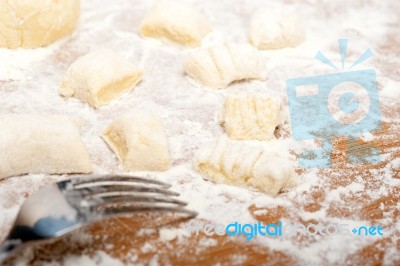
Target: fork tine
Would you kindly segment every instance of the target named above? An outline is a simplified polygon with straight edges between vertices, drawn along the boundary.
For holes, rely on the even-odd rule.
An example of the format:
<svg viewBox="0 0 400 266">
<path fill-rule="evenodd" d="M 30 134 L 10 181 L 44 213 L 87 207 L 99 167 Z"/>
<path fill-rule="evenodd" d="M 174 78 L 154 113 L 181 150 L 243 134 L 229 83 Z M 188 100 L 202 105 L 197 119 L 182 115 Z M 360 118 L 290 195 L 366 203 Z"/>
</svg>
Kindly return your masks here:
<svg viewBox="0 0 400 266">
<path fill-rule="evenodd" d="M 173 196 L 179 196 L 179 193 L 172 191 L 168 189 L 152 187 L 142 186 L 135 185 L 137 186 L 115 185 L 108 184 L 101 186 L 93 186 L 76 188 L 68 191 L 68 193 L 79 195 L 87 197 L 90 196 L 94 196 L 100 193 L 109 193 L 113 192 L 114 193 L 135 192 L 136 194 L 145 193 L 157 194 Z"/>
<path fill-rule="evenodd" d="M 134 185 L 139 183 L 149 185 L 158 185 L 162 187 L 168 188 L 172 185 L 156 180 L 139 177 L 128 175 L 107 175 L 103 176 L 90 176 L 80 177 L 75 179 L 71 181 L 75 189 L 76 188 L 98 186 L 112 184 L 129 185 Z"/>
<path fill-rule="evenodd" d="M 98 203 L 98 200 L 103 200 L 104 203 L 109 203 L 113 204 L 120 203 L 142 203 L 146 202 L 159 203 L 169 203 L 178 205 L 182 206 L 186 206 L 187 204 L 186 202 L 169 197 L 144 196 L 138 196 L 137 193 L 126 192 L 122 193 L 116 192 L 108 192 L 106 193 L 99 193 L 95 195 L 91 195 L 85 198 L 85 201 L 93 202 L 94 203 Z"/>
<path fill-rule="evenodd" d="M 166 212 L 179 213 L 188 215 L 187 219 L 188 218 L 192 218 L 198 215 L 198 213 L 194 211 L 191 211 L 187 209 L 180 207 L 163 206 L 159 206 L 152 204 L 143 205 L 145 204 L 138 206 L 99 206 L 97 207 L 97 211 L 101 211 L 105 216 L 115 216 L 119 215 L 130 214 L 137 212 L 143 212 L 147 211 L 152 212 Z"/>
</svg>

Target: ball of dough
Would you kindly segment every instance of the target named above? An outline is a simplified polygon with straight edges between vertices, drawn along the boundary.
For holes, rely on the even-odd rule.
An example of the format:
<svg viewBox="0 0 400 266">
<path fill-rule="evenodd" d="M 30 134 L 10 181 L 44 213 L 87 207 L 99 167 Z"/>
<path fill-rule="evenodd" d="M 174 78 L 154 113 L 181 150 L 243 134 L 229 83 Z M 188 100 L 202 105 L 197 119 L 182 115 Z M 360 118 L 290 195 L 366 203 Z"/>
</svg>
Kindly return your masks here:
<svg viewBox="0 0 400 266">
<path fill-rule="evenodd" d="M 128 171 L 162 171 L 169 169 L 169 156 L 168 141 L 163 126 L 163 122 L 158 116 L 151 113 L 144 113 L 128 114 L 123 116 L 113 121 L 103 134 L 103 138 L 110 147 L 116 154 L 124 169 Z"/>
<path fill-rule="evenodd" d="M 77 24 L 80 12 L 80 0 L 2 0 L 0 3 L 0 47 L 15 49 L 19 47 L 30 48 L 45 46 L 73 32 Z"/>
<path fill-rule="evenodd" d="M 294 47 L 300 44 L 304 39 L 304 30 L 296 14 L 288 11 L 272 8 L 262 8 L 253 15 L 250 26 L 250 32 L 249 37 L 252 44 L 259 49 L 276 49 L 288 47 Z"/>
<path fill-rule="evenodd" d="M 187 46 L 195 46 L 199 45 L 201 41 L 212 29 L 206 18 L 194 9 L 180 2 L 172 0 L 166 0 L 160 2 L 150 11 L 142 22 L 140 28 L 141 35 L 148 37 L 165 38 L 176 43 Z"/>
</svg>

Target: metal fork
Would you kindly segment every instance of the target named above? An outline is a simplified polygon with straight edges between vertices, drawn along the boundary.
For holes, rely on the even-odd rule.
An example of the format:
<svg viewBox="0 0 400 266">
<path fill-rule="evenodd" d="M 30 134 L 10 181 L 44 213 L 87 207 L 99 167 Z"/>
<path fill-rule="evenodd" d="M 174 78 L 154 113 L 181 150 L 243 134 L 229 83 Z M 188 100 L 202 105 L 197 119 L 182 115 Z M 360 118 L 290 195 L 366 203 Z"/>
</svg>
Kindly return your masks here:
<svg viewBox="0 0 400 266">
<path fill-rule="evenodd" d="M 51 185 L 46 186 L 28 197 L 22 206 L 12 229 L 7 238 L 0 247 L 0 263 L 14 251 L 28 243 L 48 240 L 59 237 L 93 222 L 107 217 L 133 213 L 133 212 L 152 211 L 170 212 L 183 214 L 187 218 L 195 217 L 198 213 L 184 208 L 187 203 L 176 199 L 179 194 L 168 189 L 170 185 L 156 180 L 126 175 L 107 175 L 105 176 L 84 176 L 62 181 Z"/>
</svg>

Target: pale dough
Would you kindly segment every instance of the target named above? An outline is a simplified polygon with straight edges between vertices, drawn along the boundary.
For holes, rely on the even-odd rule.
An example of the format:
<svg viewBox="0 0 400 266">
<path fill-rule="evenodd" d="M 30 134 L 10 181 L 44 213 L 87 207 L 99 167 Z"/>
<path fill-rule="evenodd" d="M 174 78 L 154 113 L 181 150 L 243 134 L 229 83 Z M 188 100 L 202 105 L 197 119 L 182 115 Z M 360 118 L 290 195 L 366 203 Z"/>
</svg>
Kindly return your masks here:
<svg viewBox="0 0 400 266">
<path fill-rule="evenodd" d="M 304 30 L 296 14 L 292 12 L 271 7 L 266 7 L 256 11 L 251 20 L 249 37 L 252 44 L 259 49 L 277 49 L 287 47 L 294 47 L 300 44 L 304 39 Z"/>
<path fill-rule="evenodd" d="M 221 137 L 202 148 L 195 158 L 194 166 L 206 179 L 220 183 L 225 183 L 245 187 L 251 187 L 271 195 L 275 195 L 284 188 L 292 188 L 298 184 L 295 175 L 293 162 L 288 153 L 283 151 L 282 147 L 275 141 L 274 143 L 264 143 L 260 142 L 256 143 L 247 141 L 234 141 L 222 135 Z"/>
<path fill-rule="evenodd" d="M 199 48 L 192 51 L 185 57 L 183 64 L 184 69 L 189 76 L 201 82 L 208 87 L 217 89 L 226 87 L 234 81 L 249 79 L 266 79 L 266 65 L 259 51 L 249 45 L 241 45 L 225 44 L 223 45 L 218 45 L 207 48 Z"/>
<path fill-rule="evenodd" d="M 44 46 L 72 33 L 76 27 L 79 18 L 80 10 L 80 0 L 74 0 L 2 0 L 0 3 L 0 47 L 10 48 L 14 49 L 19 47 L 32 48 Z"/>
<path fill-rule="evenodd" d="M 176 43 L 187 46 L 196 46 L 200 44 L 202 40 L 212 29 L 206 18 L 191 7 L 177 1 L 172 0 L 162 1 L 155 6 L 153 8 L 146 16 L 142 22 L 140 28 L 140 32 L 142 36 L 158 38 L 165 38 Z"/>
<path fill-rule="evenodd" d="M 225 129 L 227 134 L 231 139 L 238 140 L 269 140 L 274 139 L 274 131 L 282 122 L 282 116 L 281 99 L 255 94 L 243 94 L 241 95 L 232 95 L 227 97 L 224 104 L 221 117 L 221 124 Z"/>
<path fill-rule="evenodd" d="M 67 173 L 90 173 L 92 170 L 92 164 L 88 153 L 79 133 L 79 129 L 75 121 L 68 117 L 55 115 L 24 115 L 10 114 L 8 115 L 0 115 L 0 123 L 1 127 L 0 136 L 0 178 L 30 173 L 62 174 Z"/>
<path fill-rule="evenodd" d="M 67 71 L 59 92 L 63 97 L 75 97 L 97 108 L 107 104 L 118 97 L 122 94 L 129 91 L 140 81 L 143 74 L 136 66 L 131 63 L 110 50 L 104 49 L 100 49 L 89 53 L 78 59 L 71 65 Z"/>
<path fill-rule="evenodd" d="M 135 114 L 127 114 L 113 121 L 103 134 L 103 138 L 110 147 L 116 154 L 124 169 L 128 171 L 161 171 L 169 169 L 169 154 L 168 141 L 164 129 L 162 120 L 157 115 L 150 113 L 137 113 Z"/>
</svg>

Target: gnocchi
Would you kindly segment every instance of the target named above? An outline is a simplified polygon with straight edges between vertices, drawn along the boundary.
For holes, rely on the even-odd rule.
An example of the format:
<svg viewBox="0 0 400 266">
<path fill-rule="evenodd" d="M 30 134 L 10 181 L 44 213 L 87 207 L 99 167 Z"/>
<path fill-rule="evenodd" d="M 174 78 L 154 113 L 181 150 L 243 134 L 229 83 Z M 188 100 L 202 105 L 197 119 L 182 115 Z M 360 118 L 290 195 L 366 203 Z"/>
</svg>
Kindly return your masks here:
<svg viewBox="0 0 400 266">
<path fill-rule="evenodd" d="M 281 101 L 276 98 L 253 94 L 255 95 L 236 95 L 228 96 L 225 101 L 221 117 L 221 124 L 225 129 L 227 134 L 231 139 L 238 140 L 244 140 L 248 139 L 259 140 L 269 140 L 274 139 L 274 132 L 277 126 L 282 123 L 282 118 Z"/>
<path fill-rule="evenodd" d="M 149 113 L 139 113 L 135 114 L 127 114 L 113 121 L 103 134 L 103 139 L 116 154 L 124 169 L 128 171 L 161 171 L 169 169 L 169 154 L 168 143 L 166 135 L 164 131 L 162 120 L 156 115 Z"/>
<path fill-rule="evenodd" d="M 249 45 L 239 45 L 225 44 L 210 47 L 208 48 L 198 48 L 188 54 L 183 63 L 184 70 L 189 76 L 209 87 L 217 89 L 226 87 L 234 81 L 249 79 L 266 79 L 266 66 L 261 56 L 258 51 Z"/>
<path fill-rule="evenodd" d="M 90 173 L 92 170 L 92 164 L 88 153 L 80 137 L 78 128 L 75 122 L 68 117 L 55 115 L 24 115 L 10 114 L 8 115 L 0 115 L 0 124 L 2 128 L 0 135 L 0 178 L 30 173 L 60 174 L 67 173 Z"/>
<path fill-rule="evenodd" d="M 61 85 L 59 92 L 63 97 L 75 97 L 87 103 L 96 108 L 100 107 L 107 104 L 124 93 L 129 91 L 141 80 L 143 73 L 134 65 L 118 55 L 111 51 L 106 49 L 100 49 L 89 53 L 75 61 L 69 68 L 66 73 L 63 83 Z"/>
<path fill-rule="evenodd" d="M 12 1 L 5 0 L 0 2 L 0 47 L 15 49 L 19 47 L 32 48 L 44 46 L 72 33 L 75 29 L 78 22 L 80 10 L 80 0 L 37 1 L 15 0 Z"/>
<path fill-rule="evenodd" d="M 201 149 L 195 158 L 194 167 L 209 180 L 220 183 L 225 183 L 245 187 L 252 187 L 267 194 L 274 195 L 278 194 L 281 189 L 295 187 L 298 183 L 296 179 L 293 164 L 289 155 L 282 152 L 282 148 L 276 143 L 255 143 L 247 141 L 234 141 L 222 135 L 220 138 Z"/>
<path fill-rule="evenodd" d="M 146 37 L 165 38 L 176 43 L 187 46 L 196 46 L 200 44 L 202 39 L 213 30 L 206 18 L 191 7 L 177 1 L 161 1 L 150 11 L 142 22 L 140 28 L 141 35 Z"/>
<path fill-rule="evenodd" d="M 279 9 L 269 8 L 260 8 L 253 16 L 251 20 L 249 38 L 251 43 L 260 50 L 271 49 L 276 49 L 288 47 L 294 47 L 300 44 L 304 39 L 304 30 L 296 14 L 286 11 L 280 11 Z"/>
</svg>

